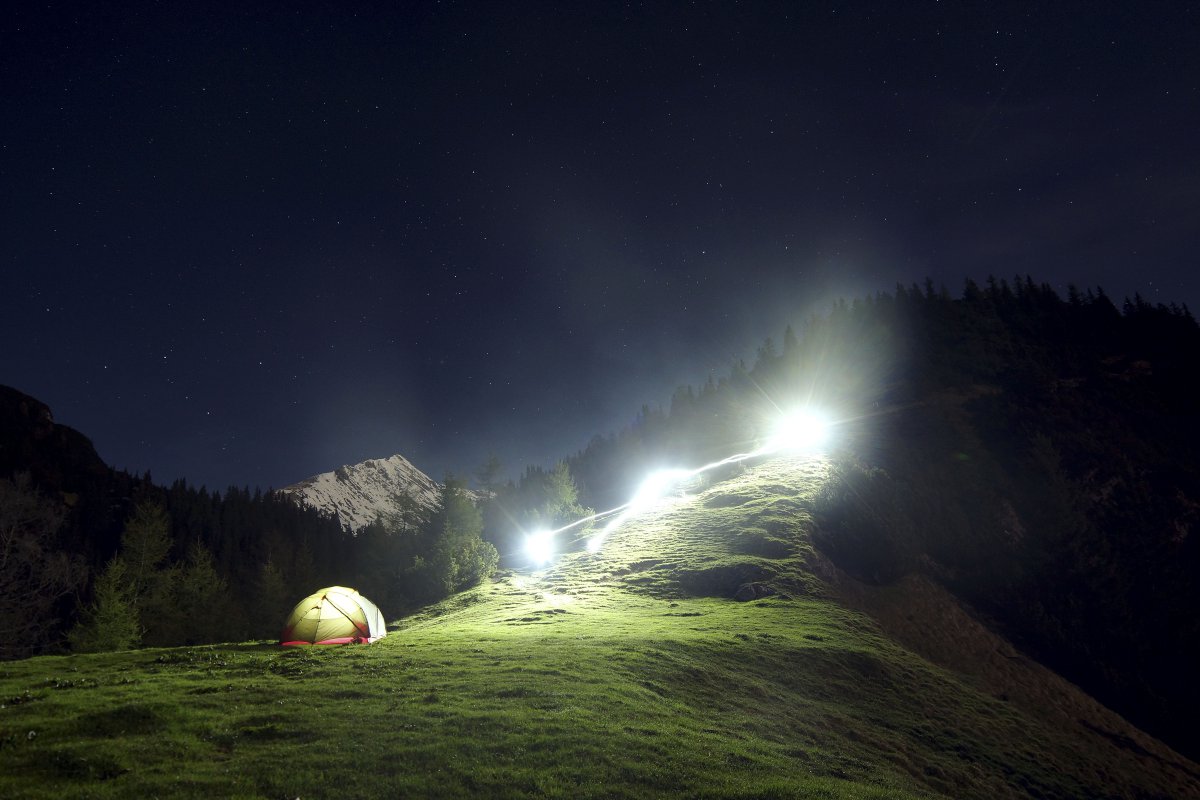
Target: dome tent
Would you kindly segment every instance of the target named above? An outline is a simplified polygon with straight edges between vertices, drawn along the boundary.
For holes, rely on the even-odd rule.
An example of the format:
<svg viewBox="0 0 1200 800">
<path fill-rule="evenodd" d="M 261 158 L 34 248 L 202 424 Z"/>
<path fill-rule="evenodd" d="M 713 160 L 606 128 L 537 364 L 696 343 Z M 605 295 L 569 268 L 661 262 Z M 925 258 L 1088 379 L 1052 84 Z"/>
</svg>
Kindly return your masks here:
<svg viewBox="0 0 1200 800">
<path fill-rule="evenodd" d="M 334 586 L 321 589 L 300 601 L 294 608 L 289 616 L 281 636 L 281 645 L 369 643 L 384 637 L 386 632 L 384 618 L 376 605 L 352 588 Z"/>
</svg>

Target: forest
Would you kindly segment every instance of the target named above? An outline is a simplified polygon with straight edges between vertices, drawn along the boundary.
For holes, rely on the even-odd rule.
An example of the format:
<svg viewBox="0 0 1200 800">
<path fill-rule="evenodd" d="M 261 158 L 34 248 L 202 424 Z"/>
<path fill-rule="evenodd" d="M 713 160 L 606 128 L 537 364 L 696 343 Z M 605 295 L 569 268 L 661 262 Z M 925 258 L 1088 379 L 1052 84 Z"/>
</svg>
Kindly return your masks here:
<svg viewBox="0 0 1200 800">
<path fill-rule="evenodd" d="M 632 486 L 613 481 L 667 463 L 697 464 L 751 447 L 775 409 L 798 403 L 827 408 L 841 420 L 832 476 L 815 508 L 818 545 L 838 566 L 864 581 L 885 584 L 917 571 L 944 585 L 1030 655 L 1055 669 L 1134 722 L 1194 756 L 1200 745 L 1191 723 L 1200 708 L 1193 667 L 1197 660 L 1200 554 L 1200 405 L 1197 400 L 1200 329 L 1187 306 L 1151 303 L 1137 294 L 1117 307 L 1103 291 L 1068 288 L 1066 297 L 1027 276 L 967 283 L 958 298 L 929 282 L 846 302 L 785 332 L 781 348 L 765 341 L 752 367 L 736 363 L 728 376 L 676 391 L 668 409 L 645 407 L 631 429 L 600 438 L 568 461 L 584 502 L 605 508 L 627 496 Z"/>
<path fill-rule="evenodd" d="M 595 437 L 587 447 L 550 468 L 531 466 L 507 482 L 495 462 L 480 468 L 471 494 L 464 481 L 448 476 L 439 508 L 427 509 L 399 496 L 393 512 L 353 537 L 332 520 L 271 492 L 234 488 L 219 492 L 108 469 L 81 434 L 53 424 L 44 405 L 12 389 L 0 392 L 4 437 L 0 445 L 0 619 L 5 619 L 0 654 L 11 659 L 38 653 L 275 637 L 291 604 L 320 585 L 356 586 L 393 617 L 476 583 L 503 563 L 517 563 L 522 534 L 622 504 L 646 471 L 665 466 L 694 466 L 755 448 L 773 414 L 798 404 L 826 408 L 839 422 L 830 480 L 814 508 L 819 546 L 839 567 L 863 581 L 884 584 L 917 571 L 947 587 L 1022 648 L 1144 728 L 1195 756 L 1197 739 L 1187 726 L 1200 704 L 1191 672 L 1197 656 L 1200 548 L 1193 533 L 1200 518 L 1200 417 L 1195 395 L 1200 329 L 1187 307 L 1152 303 L 1137 295 L 1118 306 L 1101 290 L 1068 288 L 1066 297 L 1026 276 L 967 283 L 958 296 L 928 282 L 837 303 L 759 347 L 751 365 L 739 362 L 700 385 L 680 387 L 665 406 L 645 405 L 627 429 Z"/>
</svg>

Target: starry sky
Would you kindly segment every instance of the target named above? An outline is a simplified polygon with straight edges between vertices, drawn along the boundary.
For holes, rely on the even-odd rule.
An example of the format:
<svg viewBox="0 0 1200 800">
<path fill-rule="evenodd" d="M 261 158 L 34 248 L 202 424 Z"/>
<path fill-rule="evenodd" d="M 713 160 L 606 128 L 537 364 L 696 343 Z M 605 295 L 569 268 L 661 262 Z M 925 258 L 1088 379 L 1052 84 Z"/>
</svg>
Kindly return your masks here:
<svg viewBox="0 0 1200 800">
<path fill-rule="evenodd" d="M 50 404 L 57 421 L 84 431 L 110 465 L 195 484 L 281 486 L 343 464 L 400 452 L 437 479 L 449 470 L 468 475 L 494 452 L 514 474 L 527 463 L 547 464 L 630 422 L 643 403 L 666 403 L 676 385 L 701 382 L 830 302 L 930 278 L 959 292 L 965 279 L 1028 273 L 1065 291 L 1068 282 L 1200 308 L 1200 10 L 1193 3 L 913 3 L 387 3 L 383 4 L 29 3 L 0 20 L 0 380 Z"/>
</svg>

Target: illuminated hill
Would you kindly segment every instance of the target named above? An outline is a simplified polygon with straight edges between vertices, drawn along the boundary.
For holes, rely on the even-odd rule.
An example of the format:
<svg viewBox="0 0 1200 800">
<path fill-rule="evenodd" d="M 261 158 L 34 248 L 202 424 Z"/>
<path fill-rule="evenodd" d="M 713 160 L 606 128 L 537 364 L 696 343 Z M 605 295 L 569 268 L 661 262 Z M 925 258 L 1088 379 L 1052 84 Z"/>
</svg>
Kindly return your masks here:
<svg viewBox="0 0 1200 800">
<path fill-rule="evenodd" d="M 538 572 L 513 572 L 399 622 L 378 645 L 284 650 L 265 643 L 154 650 L 91 656 L 42 657 L 4 665 L 0 687 L 0 793 L 7 797 L 148 796 L 344 797 L 348 796 L 989 798 L 1200 797 L 1200 767 L 1137 730 L 985 629 L 947 594 L 916 580 L 875 588 L 846 576 L 812 547 L 813 510 L 833 466 L 820 458 L 774 458 L 690 496 L 671 496 L 628 517 L 597 552 L 570 552 Z"/>
</svg>

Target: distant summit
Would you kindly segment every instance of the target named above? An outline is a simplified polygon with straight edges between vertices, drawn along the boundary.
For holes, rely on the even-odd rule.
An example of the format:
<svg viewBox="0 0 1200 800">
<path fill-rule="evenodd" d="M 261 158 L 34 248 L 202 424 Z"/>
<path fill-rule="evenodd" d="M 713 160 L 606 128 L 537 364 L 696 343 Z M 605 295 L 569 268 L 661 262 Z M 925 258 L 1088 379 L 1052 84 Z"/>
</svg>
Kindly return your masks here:
<svg viewBox="0 0 1200 800">
<path fill-rule="evenodd" d="M 423 507 L 434 508 L 440 502 L 441 485 L 429 477 L 400 455 L 384 458 L 367 460 L 358 464 L 342 466 L 333 471 L 319 474 L 281 489 L 280 493 L 293 497 L 300 504 L 337 517 L 344 529 L 349 532 L 357 532 L 375 521 L 381 514 L 394 511 L 396 497 L 409 496 Z"/>
</svg>

